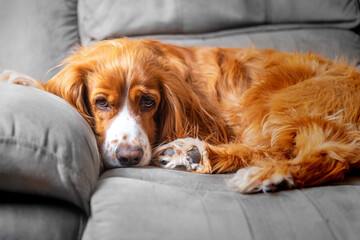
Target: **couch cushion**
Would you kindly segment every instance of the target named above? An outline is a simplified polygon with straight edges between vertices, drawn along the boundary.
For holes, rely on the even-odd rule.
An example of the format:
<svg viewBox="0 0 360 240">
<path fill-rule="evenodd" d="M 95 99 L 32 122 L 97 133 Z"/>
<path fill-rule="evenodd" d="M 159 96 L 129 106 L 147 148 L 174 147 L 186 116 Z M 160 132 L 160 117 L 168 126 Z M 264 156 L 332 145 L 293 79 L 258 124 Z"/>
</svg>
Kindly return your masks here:
<svg viewBox="0 0 360 240">
<path fill-rule="evenodd" d="M 25 73 L 44 82 L 51 78 L 60 68 L 54 69 L 48 73 L 50 69 L 58 65 L 69 53 L 75 44 L 79 42 L 77 23 L 77 0 L 63 0 L 59 1 L 55 0 L 50 1 L 28 0 L 2 0 L 0 10 L 1 19 L 0 24 L 1 35 L 0 40 L 0 73 L 7 69 L 13 69 L 19 72 Z"/>
<path fill-rule="evenodd" d="M 226 29 L 246 27 L 258 25 L 281 24 L 299 23 L 312 26 L 317 25 L 349 29 L 358 26 L 360 21 L 360 12 L 358 0 L 306 0 L 298 1 L 270 0 L 255 0 L 251 1 L 243 0 L 229 0 L 225 1 L 211 0 L 159 0 L 155 1 L 147 0 L 79 0 L 79 30 L 82 43 L 87 46 L 91 41 L 97 41 L 109 38 L 139 35 L 187 33 L 200 33 L 217 31 Z"/>
<path fill-rule="evenodd" d="M 65 200 L 74 204 L 89 212 L 89 200 L 98 177 L 100 161 L 95 138 L 89 126 L 76 110 L 63 100 L 56 96 L 41 90 L 7 83 L 0 83 L 0 190 L 33 194 Z"/>
<path fill-rule="evenodd" d="M 108 239 L 142 239 L 268 239 L 358 239 L 360 232 L 358 225 L 360 221 L 360 178 L 358 173 L 332 185 L 321 186 L 298 190 L 291 190 L 274 193 L 244 195 L 233 192 L 226 187 L 226 181 L 232 175 L 207 175 L 148 167 L 142 168 L 115 169 L 104 173 L 91 200 L 92 215 L 88 221 L 83 237 L 84 240 Z"/>
<path fill-rule="evenodd" d="M 254 46 L 260 48 L 267 48 L 290 52 L 302 52 L 306 53 L 310 51 L 330 59 L 346 58 L 349 63 L 354 63 L 360 67 L 360 36 L 353 32 L 345 29 L 327 28 L 308 28 L 304 29 L 297 25 L 277 25 L 275 26 L 262 26 L 245 29 L 227 30 L 214 33 L 210 33 L 199 35 L 194 34 L 180 35 L 153 35 L 151 38 L 174 44 L 186 46 L 201 46 L 224 47 L 249 47 Z"/>
<path fill-rule="evenodd" d="M 254 46 L 260 48 L 269 48 L 289 52 L 301 52 L 306 53 L 310 51 L 330 59 L 346 58 L 349 63 L 354 63 L 360 68 L 360 37 L 354 32 L 345 29 L 327 28 L 308 28 L 304 29 L 297 25 L 279 25 L 273 26 L 269 25 L 243 29 L 228 30 L 212 33 L 200 34 L 157 35 L 136 37 L 132 38 L 146 38 L 148 37 L 169 43 L 185 46 L 200 46 L 223 47 L 249 47 Z"/>
<path fill-rule="evenodd" d="M 1 198 L 0 201 L 0 239 L 5 240 L 15 239 L 38 240 L 79 240 L 83 232 L 87 217 L 84 211 L 70 203 L 59 200 L 30 195 L 5 192 L 0 191 Z"/>
</svg>

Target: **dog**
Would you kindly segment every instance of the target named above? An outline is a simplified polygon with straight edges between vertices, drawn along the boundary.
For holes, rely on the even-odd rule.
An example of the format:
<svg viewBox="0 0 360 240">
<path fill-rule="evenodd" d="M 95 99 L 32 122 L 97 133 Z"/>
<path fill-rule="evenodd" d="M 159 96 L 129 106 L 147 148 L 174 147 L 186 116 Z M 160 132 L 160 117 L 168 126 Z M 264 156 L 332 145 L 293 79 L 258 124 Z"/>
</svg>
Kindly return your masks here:
<svg viewBox="0 0 360 240">
<path fill-rule="evenodd" d="M 151 40 L 132 40 L 123 38 L 101 41 L 89 47 L 80 48 L 65 60 L 62 70 L 45 84 L 27 76 L 10 71 L 2 75 L 3 80 L 39 88 L 59 96 L 75 107 L 92 128 L 96 136 L 105 170 L 118 167 L 155 165 L 164 168 L 179 169 L 201 173 L 235 173 L 228 185 L 240 193 L 264 192 L 277 190 L 281 188 L 301 188 L 340 179 L 352 168 L 360 168 L 360 73 L 344 61 L 332 61 L 313 54 L 287 53 L 268 49 L 204 47 L 182 47 Z"/>
</svg>

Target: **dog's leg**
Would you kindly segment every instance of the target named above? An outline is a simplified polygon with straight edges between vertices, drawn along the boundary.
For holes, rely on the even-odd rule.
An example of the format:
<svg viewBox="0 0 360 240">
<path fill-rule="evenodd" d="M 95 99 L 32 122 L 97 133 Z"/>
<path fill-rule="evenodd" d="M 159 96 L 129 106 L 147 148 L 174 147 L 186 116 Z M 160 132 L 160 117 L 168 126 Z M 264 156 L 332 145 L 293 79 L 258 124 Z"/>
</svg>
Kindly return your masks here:
<svg viewBox="0 0 360 240">
<path fill-rule="evenodd" d="M 264 156 L 268 154 L 266 149 L 257 148 L 253 148 L 244 144 L 236 143 L 225 144 L 216 146 L 208 144 L 198 139 L 190 138 L 186 138 L 182 139 L 178 139 L 174 141 L 156 148 L 153 152 L 153 163 L 158 166 L 164 168 L 185 170 L 190 171 L 194 171 L 200 173 L 222 173 L 233 172 L 245 166 L 248 166 L 253 159 L 258 156 Z"/>
<path fill-rule="evenodd" d="M 294 139 L 290 142 L 293 146 L 293 152 L 289 153 L 289 147 L 285 147 L 284 155 L 271 156 L 255 159 L 251 161 L 250 166 L 239 170 L 229 183 L 230 186 L 237 191 L 245 193 L 276 190 L 283 187 L 290 188 L 311 186 L 325 183 L 325 182 L 342 179 L 345 173 L 352 167 L 359 167 L 360 159 L 360 133 L 356 125 L 342 123 L 341 118 L 331 117 L 314 117 L 290 127 L 284 128 L 277 132 L 276 139 L 279 143 L 274 142 L 273 144 L 284 146 L 286 141 L 288 141 L 292 135 Z M 280 139 L 288 139 L 285 141 Z"/>
<path fill-rule="evenodd" d="M 154 163 L 161 167 L 173 169 L 179 168 L 185 170 L 203 173 L 218 173 L 238 171 L 233 178 L 229 181 L 229 185 L 238 192 L 249 193 L 263 191 L 272 191 L 282 188 L 304 187 L 321 184 L 329 181 L 341 179 L 351 167 L 360 167 L 360 133 L 356 126 L 342 123 L 340 118 L 315 118 L 284 127 L 281 123 L 281 129 L 277 129 L 272 146 L 264 147 L 251 147 L 244 144 L 233 143 L 216 146 L 209 145 L 199 140 L 191 138 L 180 139 L 160 147 L 154 151 Z"/>
<path fill-rule="evenodd" d="M 260 147 L 256 148 L 239 143 L 232 143 L 215 146 L 206 144 L 196 139 L 188 138 L 176 140 L 160 147 L 154 151 L 154 161 L 155 165 L 165 168 L 186 170 L 201 173 L 226 173 L 238 171 L 235 175 L 229 182 L 230 187 L 239 192 L 246 193 L 275 190 L 280 185 L 290 187 L 294 187 L 293 177 L 288 172 L 288 160 L 282 161 L 285 157 L 284 153 L 280 151 L 276 151 Z M 280 161 L 283 162 L 284 167 L 277 169 L 273 169 Z M 192 153 L 196 148 L 196 154 Z"/>
<path fill-rule="evenodd" d="M 0 74 L 0 81 L 12 83 L 25 86 L 28 86 L 44 90 L 44 84 L 41 82 L 27 75 L 19 73 L 15 71 L 11 70 L 5 70 L 4 72 Z"/>
</svg>

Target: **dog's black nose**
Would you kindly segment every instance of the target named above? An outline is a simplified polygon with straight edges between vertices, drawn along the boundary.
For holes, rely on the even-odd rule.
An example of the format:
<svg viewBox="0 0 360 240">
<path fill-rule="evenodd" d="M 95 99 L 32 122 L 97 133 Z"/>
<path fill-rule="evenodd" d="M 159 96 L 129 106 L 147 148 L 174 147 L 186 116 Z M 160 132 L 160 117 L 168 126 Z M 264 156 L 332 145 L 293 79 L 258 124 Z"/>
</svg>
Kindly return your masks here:
<svg viewBox="0 0 360 240">
<path fill-rule="evenodd" d="M 118 161 L 120 162 L 121 166 L 133 166 L 138 164 L 141 160 L 143 156 L 143 151 L 141 147 L 133 146 L 125 144 L 121 146 L 115 150 L 115 154 Z"/>
</svg>

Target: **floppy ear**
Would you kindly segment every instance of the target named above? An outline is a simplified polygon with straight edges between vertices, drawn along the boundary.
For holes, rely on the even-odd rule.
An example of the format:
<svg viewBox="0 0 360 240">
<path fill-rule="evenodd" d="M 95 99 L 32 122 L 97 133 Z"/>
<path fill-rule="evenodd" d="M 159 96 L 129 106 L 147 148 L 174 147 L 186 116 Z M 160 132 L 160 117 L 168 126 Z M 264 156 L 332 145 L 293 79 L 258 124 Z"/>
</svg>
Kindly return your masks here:
<svg viewBox="0 0 360 240">
<path fill-rule="evenodd" d="M 174 74 L 176 75 L 166 77 L 166 81 L 162 82 L 161 90 L 162 94 L 162 102 L 160 103 L 156 121 L 158 124 L 159 143 L 168 142 L 180 138 L 191 137 L 198 138 L 212 144 L 226 143 L 229 139 L 226 124 L 222 118 L 218 114 L 215 110 L 210 108 L 209 105 L 204 102 L 204 98 L 195 93 L 191 85 L 184 79 L 179 78 L 180 74 Z"/>
<path fill-rule="evenodd" d="M 87 105 L 88 98 L 87 97 L 86 81 L 85 79 L 86 75 L 86 71 L 88 67 L 84 61 L 79 51 L 64 61 L 65 67 L 56 75 L 52 79 L 47 82 L 45 86 L 45 90 L 58 96 L 62 98 L 74 107 L 84 118 L 88 122 L 90 126 L 94 126 L 93 118 L 92 118 Z"/>
<path fill-rule="evenodd" d="M 206 102 L 206 96 L 202 96 L 200 91 L 191 85 L 194 80 L 190 66 L 195 65 L 191 51 L 184 48 L 151 40 L 142 40 L 145 45 L 154 52 L 154 56 L 158 56 L 159 65 L 162 68 L 160 80 L 161 101 L 155 119 L 158 125 L 158 144 L 175 140 L 179 138 L 192 137 L 200 139 L 213 144 L 225 143 L 229 141 L 229 135 L 225 121 L 220 117 L 219 113 Z"/>
</svg>

